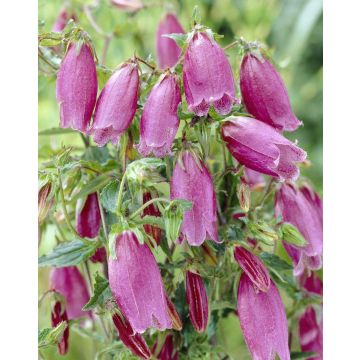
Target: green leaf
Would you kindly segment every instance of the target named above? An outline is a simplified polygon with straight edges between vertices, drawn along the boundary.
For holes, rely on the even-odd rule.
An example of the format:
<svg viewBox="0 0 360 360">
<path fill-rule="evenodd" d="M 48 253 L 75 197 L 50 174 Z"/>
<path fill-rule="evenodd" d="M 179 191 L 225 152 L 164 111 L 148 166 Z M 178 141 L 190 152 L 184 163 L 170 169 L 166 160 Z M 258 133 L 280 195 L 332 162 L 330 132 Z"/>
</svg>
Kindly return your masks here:
<svg viewBox="0 0 360 360">
<path fill-rule="evenodd" d="M 298 230 L 296 227 L 289 223 L 283 223 L 280 228 L 279 231 L 280 231 L 280 235 L 283 239 L 285 242 L 301 247 L 307 245 L 307 242 L 302 235 Z"/>
<path fill-rule="evenodd" d="M 119 188 L 119 181 L 115 180 L 106 185 L 100 194 L 100 200 L 103 207 L 108 211 L 114 213 L 116 212 L 116 207 L 117 199 Z"/>
<path fill-rule="evenodd" d="M 62 42 L 62 41 L 61 37 L 60 39 L 44 39 L 40 41 L 39 45 L 47 47 L 50 47 L 58 45 Z"/>
<path fill-rule="evenodd" d="M 274 269 L 278 271 L 281 271 L 292 270 L 292 266 L 288 263 L 276 255 L 270 253 L 264 252 L 260 254 L 260 257 L 267 266 Z"/>
<path fill-rule="evenodd" d="M 77 200 L 81 198 L 85 198 L 88 194 L 95 192 L 103 188 L 109 181 L 109 176 L 106 174 L 101 174 L 90 181 L 85 185 L 82 187 L 81 191 L 74 196 L 71 200 L 71 202 L 75 202 Z"/>
<path fill-rule="evenodd" d="M 193 202 L 182 199 L 174 199 L 176 200 L 172 200 L 171 203 L 172 206 L 176 206 L 180 208 L 182 212 L 184 212 L 192 209 L 192 203 Z"/>
<path fill-rule="evenodd" d="M 98 85 L 101 90 L 105 85 L 108 80 L 112 74 L 112 72 L 111 70 L 106 68 L 103 66 L 98 65 L 96 69 L 97 73 L 98 81 Z"/>
<path fill-rule="evenodd" d="M 165 227 L 163 219 L 160 217 L 147 215 L 143 217 L 138 219 L 132 220 L 135 224 L 142 225 L 146 224 L 156 226 L 162 229 L 165 229 Z"/>
<path fill-rule="evenodd" d="M 93 161 L 97 162 L 101 164 L 104 164 L 111 158 L 107 147 L 99 147 L 91 146 L 86 149 L 86 150 L 83 156 L 84 159 L 89 161 Z"/>
<path fill-rule="evenodd" d="M 42 348 L 53 345 L 56 345 L 61 338 L 67 326 L 67 324 L 65 321 L 61 321 L 55 328 L 45 328 L 38 332 L 38 348 Z"/>
<path fill-rule="evenodd" d="M 62 128 L 56 127 L 58 128 L 52 128 L 40 131 L 38 134 L 40 136 L 58 135 L 68 134 L 72 133 L 73 134 L 77 133 L 72 129 L 66 128 Z"/>
<path fill-rule="evenodd" d="M 85 311 L 91 310 L 97 307 L 98 306 L 102 306 L 112 298 L 112 294 L 110 289 L 109 286 L 108 280 L 102 277 L 101 277 L 97 272 L 95 276 L 94 293 L 87 303 L 84 306 L 82 310 Z"/>
<path fill-rule="evenodd" d="M 316 353 L 312 352 L 291 352 L 291 356 L 290 356 L 292 360 L 306 359 L 316 357 L 317 355 Z"/>
<path fill-rule="evenodd" d="M 182 48 L 185 46 L 188 38 L 188 34 L 174 33 L 170 34 L 165 34 L 161 36 L 169 38 L 173 40 L 174 40 L 179 47 Z"/>
<path fill-rule="evenodd" d="M 77 239 L 72 241 L 62 243 L 54 248 L 52 252 L 49 254 L 41 256 L 38 261 L 38 265 L 41 267 L 46 266 L 51 266 L 60 267 L 76 265 L 87 259 L 94 254 L 98 246 L 98 242 L 92 241 L 86 241 Z"/>
<path fill-rule="evenodd" d="M 198 6 L 196 6 L 198 5 L 194 6 L 192 14 L 192 19 L 195 24 L 200 24 L 201 20 L 200 11 Z"/>
</svg>

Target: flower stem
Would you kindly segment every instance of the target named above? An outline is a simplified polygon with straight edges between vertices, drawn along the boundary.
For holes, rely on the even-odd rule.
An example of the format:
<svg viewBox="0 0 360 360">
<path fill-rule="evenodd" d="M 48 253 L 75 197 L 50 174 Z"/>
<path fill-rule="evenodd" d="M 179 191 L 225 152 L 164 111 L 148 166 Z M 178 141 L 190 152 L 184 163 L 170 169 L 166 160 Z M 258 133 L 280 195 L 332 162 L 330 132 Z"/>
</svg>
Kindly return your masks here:
<svg viewBox="0 0 360 360">
<path fill-rule="evenodd" d="M 145 60 L 137 56 L 135 56 L 135 59 L 139 61 L 144 64 L 150 68 L 154 71 L 156 70 L 156 67 L 152 65 Z"/>
<path fill-rule="evenodd" d="M 238 40 L 237 40 L 233 42 L 224 47 L 223 50 L 227 50 L 237 45 L 239 42 Z"/>
<path fill-rule="evenodd" d="M 116 213 L 119 215 L 121 215 L 122 197 L 124 189 L 124 187 L 126 179 L 126 169 L 123 174 L 122 180 L 121 180 L 120 184 L 119 191 L 116 204 Z"/>
<path fill-rule="evenodd" d="M 150 205 L 155 202 L 163 202 L 170 203 L 171 201 L 170 199 L 164 198 L 154 198 L 148 201 L 144 204 L 132 214 L 129 218 L 129 219 L 133 219 L 134 218 L 138 215 L 145 209 Z"/>
</svg>

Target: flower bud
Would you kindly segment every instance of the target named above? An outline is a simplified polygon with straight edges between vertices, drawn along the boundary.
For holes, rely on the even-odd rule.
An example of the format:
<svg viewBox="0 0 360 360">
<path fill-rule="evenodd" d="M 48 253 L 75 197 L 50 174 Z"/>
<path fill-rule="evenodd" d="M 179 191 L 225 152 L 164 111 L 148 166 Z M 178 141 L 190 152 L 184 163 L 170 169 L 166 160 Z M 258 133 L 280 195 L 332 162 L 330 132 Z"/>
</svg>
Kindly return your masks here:
<svg viewBox="0 0 360 360">
<path fill-rule="evenodd" d="M 296 130 L 301 123 L 294 114 L 291 108 L 290 102 L 286 87 L 277 71 L 271 63 L 264 57 L 260 58 L 253 54 L 249 53 L 244 56 L 241 64 L 240 75 L 240 87 L 243 101 L 247 111 L 257 119 L 266 123 L 279 130 L 292 131 Z"/>
<path fill-rule="evenodd" d="M 236 246 L 234 250 L 234 256 L 239 265 L 247 275 L 252 282 L 256 287 L 258 289 L 265 292 L 269 290 L 270 286 L 270 277 L 269 273 L 267 269 L 260 259 L 244 248 L 240 246 Z"/>
<path fill-rule="evenodd" d="M 292 225 L 289 223 L 284 223 L 281 225 L 280 232 L 281 230 L 283 240 L 288 243 L 291 244 L 301 247 L 305 246 L 307 243 L 303 236 L 300 234 L 296 227 Z"/>
<path fill-rule="evenodd" d="M 200 333 L 204 332 L 207 326 L 208 322 L 208 301 L 206 291 L 203 280 L 198 274 L 191 271 L 186 271 L 186 299 L 189 306 L 190 319 L 196 331 Z"/>
<path fill-rule="evenodd" d="M 240 279 L 238 291 L 237 306 L 237 310 L 240 321 L 240 325 L 244 336 L 245 341 L 253 359 L 269 360 L 274 359 L 277 354 L 281 360 L 290 360 L 290 356 L 288 342 L 288 326 L 284 307 L 279 293 L 274 283 L 270 279 L 270 287 L 268 291 L 264 292 L 256 290 L 252 282 L 245 272 Z"/>
<path fill-rule="evenodd" d="M 107 255 L 105 247 L 99 247 L 101 248 L 97 248 L 95 252 L 90 258 L 90 260 L 94 263 L 103 263 L 107 261 Z"/>
<path fill-rule="evenodd" d="M 159 353 L 156 357 L 159 360 L 178 360 L 179 356 L 178 351 L 177 352 L 174 348 L 173 341 L 173 337 L 172 335 L 168 335 L 165 340 L 163 345 Z"/>
<path fill-rule="evenodd" d="M 61 338 L 58 342 L 57 346 L 58 348 L 58 352 L 60 355 L 64 355 L 67 353 L 68 349 L 69 332 L 68 319 L 66 311 L 66 309 L 62 307 L 61 301 L 56 301 L 52 309 L 51 314 L 51 324 L 54 329 L 58 324 L 59 324 L 64 321 L 67 323 L 66 327 Z"/>
<path fill-rule="evenodd" d="M 217 230 L 216 197 L 211 176 L 204 163 L 199 159 L 195 159 L 195 155 L 188 150 L 181 154 L 175 166 L 170 186 L 170 195 L 171 199 L 182 199 L 193 202 L 192 208 L 184 213 L 184 219 L 181 226 L 181 232 L 186 238 L 189 244 L 193 246 L 200 246 L 206 239 L 210 239 L 216 242 L 220 242 Z M 199 194 L 199 189 L 201 189 L 201 197 Z"/>
<path fill-rule="evenodd" d="M 206 263 L 212 266 L 216 266 L 218 262 L 216 256 L 215 252 L 212 250 L 210 246 L 205 243 L 204 242 L 201 246 L 201 247 L 203 250 L 203 252 L 205 260 Z"/>
<path fill-rule="evenodd" d="M 175 74 L 167 74 L 161 78 L 153 88 L 145 104 L 140 123 L 140 142 L 138 146 L 138 150 L 143 156 L 147 156 L 152 153 L 157 157 L 163 157 L 171 152 L 171 146 L 179 126 L 179 119 L 177 115 L 178 106 L 181 101 L 181 94 L 177 79 Z"/>
<path fill-rule="evenodd" d="M 249 230 L 252 236 L 256 239 L 268 245 L 273 246 L 274 242 L 278 240 L 278 235 L 267 223 L 260 221 L 256 222 L 250 222 L 248 225 Z"/>
<path fill-rule="evenodd" d="M 113 73 L 103 88 L 97 101 L 92 127 L 90 132 L 93 136 L 94 140 L 101 147 L 111 140 L 114 145 L 118 143 L 120 135 L 127 130 L 133 120 L 137 107 L 139 84 L 139 77 L 138 68 L 135 63 L 125 63 Z"/>
<path fill-rule="evenodd" d="M 90 193 L 87 197 L 85 202 L 81 210 L 77 211 L 76 222 L 76 230 L 80 237 L 85 238 L 83 237 L 94 238 L 98 236 L 101 223 L 101 217 L 99 205 L 97 195 L 97 193 Z"/>
<path fill-rule="evenodd" d="M 156 241 L 157 245 L 160 245 L 162 235 L 162 231 L 159 227 L 152 225 L 146 224 L 143 226 L 146 233 L 150 236 Z M 153 203 L 152 203 L 144 209 L 142 216 L 142 217 L 146 216 L 150 216 L 161 217 L 161 214 L 157 206 Z M 143 204 L 144 204 L 152 199 L 152 196 L 150 192 L 145 192 L 143 195 Z"/>
<path fill-rule="evenodd" d="M 172 322 L 172 327 L 174 330 L 181 331 L 182 329 L 182 322 L 176 309 L 173 303 L 167 295 L 166 294 L 167 310 Z"/>
<path fill-rule="evenodd" d="M 231 116 L 223 123 L 221 131 L 223 139 L 232 155 L 240 163 L 251 169 L 276 178 L 288 180 L 295 179 L 299 176 L 299 170 L 296 164 L 302 161 L 306 158 L 306 152 L 284 137 L 272 127 L 258 120 L 247 117 L 237 117 Z"/>
<path fill-rule="evenodd" d="M 71 43 L 68 48 L 67 52 L 61 63 L 56 82 L 56 97 L 60 107 L 60 126 L 63 128 L 72 128 L 86 134 L 89 128 L 91 118 L 95 105 L 98 85 L 97 80 L 96 67 L 91 49 L 87 43 Z"/>
<path fill-rule="evenodd" d="M 75 21 L 77 20 L 75 14 L 70 14 L 66 9 L 62 9 L 58 15 L 58 16 L 53 26 L 52 31 L 55 32 L 62 32 L 63 30 L 66 26 L 70 19 L 72 19 Z"/>
<path fill-rule="evenodd" d="M 83 306 L 89 301 L 90 295 L 85 280 L 77 267 L 73 266 L 57 268 L 52 269 L 50 276 L 50 286 L 57 292 L 64 296 L 66 303 L 66 309 L 69 320 L 76 319 L 87 316 L 91 317 L 91 311 L 82 311 Z"/>
<path fill-rule="evenodd" d="M 170 204 L 165 208 L 164 213 L 164 222 L 166 235 L 167 239 L 171 242 L 174 242 L 181 236 L 180 231 L 181 226 L 183 221 L 183 214 L 181 208 L 173 204 Z"/>
<path fill-rule="evenodd" d="M 108 261 L 110 287 L 116 301 L 121 311 L 129 322 L 134 331 L 138 333 L 142 333 L 147 329 L 151 327 L 161 330 L 172 328 L 171 318 L 168 314 L 167 307 L 166 296 L 159 268 L 153 255 L 149 248 L 146 244 L 140 244 L 135 234 L 131 231 L 125 231 L 116 237 L 115 244 L 116 259 L 109 258 Z"/>
<path fill-rule="evenodd" d="M 251 196 L 250 187 L 244 182 L 240 180 L 240 182 L 237 187 L 237 195 L 239 202 L 241 210 L 242 210 L 246 213 L 248 212 L 250 208 Z"/>
<path fill-rule="evenodd" d="M 167 13 L 158 25 L 156 39 L 156 47 L 158 59 L 159 67 L 161 69 L 169 68 L 174 66 L 177 62 L 181 54 L 181 49 L 174 40 L 162 35 L 175 34 L 183 34 L 184 31 L 175 14 Z"/>
<path fill-rule="evenodd" d="M 207 115 L 211 105 L 214 106 L 215 110 L 221 115 L 225 115 L 229 113 L 235 100 L 235 89 L 234 80 L 230 64 L 223 50 L 208 32 L 196 32 L 190 40 L 185 55 L 183 66 L 183 79 L 184 89 L 189 111 L 193 112 L 199 116 Z"/>
<path fill-rule="evenodd" d="M 124 316 L 122 316 L 117 313 L 115 313 L 112 317 L 114 324 L 118 331 L 119 337 L 126 347 L 135 355 L 143 359 L 151 359 L 151 353 L 149 348 L 142 336 L 134 331 L 129 323 Z"/>
<path fill-rule="evenodd" d="M 308 292 L 316 294 L 322 296 L 323 292 L 323 285 L 321 279 L 313 272 L 311 272 L 310 276 L 304 276 L 300 278 L 300 282 L 303 288 L 307 290 Z"/>
<path fill-rule="evenodd" d="M 51 191 L 51 183 L 49 182 L 40 188 L 38 195 L 38 220 L 39 224 L 44 221 L 54 201 L 53 197 L 49 198 Z"/>
</svg>

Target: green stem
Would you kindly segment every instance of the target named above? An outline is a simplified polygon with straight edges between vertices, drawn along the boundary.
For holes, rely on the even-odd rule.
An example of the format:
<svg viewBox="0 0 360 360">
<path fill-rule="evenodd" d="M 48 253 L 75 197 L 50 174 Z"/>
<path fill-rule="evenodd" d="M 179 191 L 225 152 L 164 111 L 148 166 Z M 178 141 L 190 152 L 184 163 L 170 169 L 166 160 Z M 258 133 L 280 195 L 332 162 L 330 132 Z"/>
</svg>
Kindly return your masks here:
<svg viewBox="0 0 360 360">
<path fill-rule="evenodd" d="M 119 215 L 121 215 L 122 197 L 124 189 L 124 187 L 126 179 L 126 169 L 123 174 L 122 180 L 121 180 L 120 184 L 119 191 L 117 199 L 116 208 L 116 213 Z"/>
<path fill-rule="evenodd" d="M 132 214 L 129 218 L 129 219 L 133 219 L 134 218 L 138 215 L 145 209 L 150 205 L 155 202 L 163 202 L 170 203 L 171 201 L 170 199 L 164 198 L 153 198 L 144 204 Z"/>
<path fill-rule="evenodd" d="M 97 196 L 100 212 L 101 219 L 102 225 L 103 230 L 106 241 L 108 241 L 108 236 L 107 227 L 106 223 L 105 216 L 103 208 L 101 204 L 99 191 L 97 191 Z"/>
<path fill-rule="evenodd" d="M 236 40 L 236 41 L 233 42 L 224 47 L 223 50 L 227 50 L 235 46 L 240 42 Z"/>
</svg>

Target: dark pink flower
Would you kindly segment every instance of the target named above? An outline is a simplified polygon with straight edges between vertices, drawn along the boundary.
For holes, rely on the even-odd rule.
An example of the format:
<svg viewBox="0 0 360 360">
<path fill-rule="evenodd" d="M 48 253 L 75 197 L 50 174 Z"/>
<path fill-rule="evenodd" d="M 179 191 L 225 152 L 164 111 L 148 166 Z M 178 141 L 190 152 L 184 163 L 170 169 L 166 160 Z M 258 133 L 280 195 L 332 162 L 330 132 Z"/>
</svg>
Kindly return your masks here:
<svg viewBox="0 0 360 360">
<path fill-rule="evenodd" d="M 174 348 L 173 341 L 173 336 L 169 334 L 166 338 L 164 343 L 159 353 L 156 358 L 159 360 L 178 360 L 179 356 L 178 351 L 177 352 Z M 156 346 L 154 346 L 153 353 L 156 348 Z"/>
<path fill-rule="evenodd" d="M 70 14 L 66 9 L 62 9 L 58 15 L 58 16 L 53 26 L 52 31 L 55 32 L 62 32 L 65 27 L 71 18 L 72 19 L 75 21 L 77 20 L 75 15 L 74 14 Z"/>
<path fill-rule="evenodd" d="M 313 270 L 321 268 L 322 263 L 321 259 L 322 253 L 323 236 L 322 223 L 322 216 L 320 211 L 318 205 L 314 206 L 314 203 L 308 199 L 306 195 L 294 185 L 289 183 L 284 183 L 278 191 L 276 195 L 275 204 L 275 212 L 276 216 L 281 216 L 283 221 L 290 223 L 296 227 L 308 243 L 305 247 L 299 248 L 293 245 L 284 243 L 287 251 L 292 258 L 295 264 L 294 273 L 297 276 L 302 274 L 306 268 Z"/>
<path fill-rule="evenodd" d="M 143 359 L 151 359 L 151 353 L 149 348 L 142 336 L 134 331 L 129 323 L 124 316 L 121 316 L 117 313 L 112 316 L 113 322 L 116 327 L 118 331 L 119 337 L 126 347 L 135 355 Z"/>
<path fill-rule="evenodd" d="M 199 116 L 207 115 L 209 110 L 210 106 L 214 106 L 215 110 L 221 115 L 225 115 L 229 113 L 235 100 L 235 89 L 234 80 L 231 67 L 224 51 L 216 42 L 210 34 L 206 32 L 196 32 L 189 42 L 185 55 L 183 66 L 183 79 L 184 89 L 189 111 L 193 112 Z"/>
<path fill-rule="evenodd" d="M 140 123 L 140 142 L 138 146 L 138 150 L 143 156 L 147 156 L 152 153 L 157 157 L 163 157 L 171 152 L 171 146 L 179 126 L 179 119 L 177 115 L 177 111 L 181 98 L 180 88 L 175 74 L 168 74 L 163 76 L 153 88 L 145 104 Z"/>
<path fill-rule="evenodd" d="M 189 306 L 190 319 L 196 331 L 200 333 L 204 332 L 207 326 L 208 322 L 208 311 L 209 313 L 208 301 L 205 286 L 203 281 L 200 275 L 191 271 L 186 271 L 186 299 Z"/>
<path fill-rule="evenodd" d="M 58 324 L 59 324 L 64 321 L 65 321 L 67 325 L 60 340 L 59 340 L 57 345 L 58 349 L 58 353 L 61 355 L 65 355 L 66 354 L 68 350 L 69 332 L 68 319 L 66 310 L 62 305 L 60 301 L 56 301 L 52 309 L 51 314 L 51 324 L 54 329 Z"/>
<path fill-rule="evenodd" d="M 111 140 L 115 145 L 118 143 L 120 135 L 127 130 L 133 120 L 137 107 L 139 87 L 139 76 L 137 64 L 131 62 L 123 64 L 120 68 L 115 71 L 102 90 L 98 99 L 94 115 L 94 119 L 91 130 L 94 140 L 101 147 Z"/>
<path fill-rule="evenodd" d="M 312 307 L 308 307 L 300 318 L 299 323 L 299 340 L 302 352 L 313 352 L 319 355 L 307 359 L 309 360 L 323 360 L 323 332 L 322 319 L 317 320 L 317 315 L 315 309 Z"/>
<path fill-rule="evenodd" d="M 90 295 L 84 278 L 76 266 L 70 266 L 68 267 L 53 268 L 50 275 L 50 286 L 57 292 L 64 296 L 66 303 L 66 309 L 69 320 L 76 319 L 86 316 L 91 317 L 91 311 L 82 311 L 83 306 L 89 301 Z"/>
<path fill-rule="evenodd" d="M 256 190 L 265 186 L 265 179 L 263 174 L 246 167 L 244 169 L 244 178 L 245 182 L 249 185 L 252 190 Z"/>
<path fill-rule="evenodd" d="M 189 151 L 185 151 L 181 156 L 182 163 L 178 160 L 175 166 L 170 186 L 170 191 L 171 199 L 184 199 L 192 202 L 192 209 L 185 212 L 183 222 L 181 226 L 181 234 L 186 237 L 189 244 L 193 246 L 200 246 L 206 239 L 210 239 L 216 242 L 220 242 L 218 237 L 217 226 L 216 203 L 216 197 L 211 176 L 204 163 L 199 159 L 196 161 L 193 154 Z"/>
<path fill-rule="evenodd" d="M 168 38 L 162 35 L 173 34 L 183 34 L 184 31 L 175 14 L 167 13 L 158 25 L 156 39 L 156 46 L 158 61 L 160 69 L 163 69 L 173 67 L 177 62 L 181 54 L 181 48 L 176 44 L 175 40 Z"/>
<path fill-rule="evenodd" d="M 99 205 L 97 195 L 97 193 L 92 193 L 88 195 L 82 208 L 77 212 L 76 219 L 76 230 L 78 234 L 82 237 L 94 238 L 98 236 L 99 231 L 101 223 L 101 218 Z"/>
<path fill-rule="evenodd" d="M 284 137 L 272 127 L 258 120 L 247 117 L 230 117 L 222 124 L 222 136 L 229 150 L 236 160 L 250 169 L 281 179 L 296 179 L 299 174 L 299 169 L 295 164 L 306 160 L 306 152 Z"/>
<path fill-rule="evenodd" d="M 287 90 L 280 76 L 272 64 L 265 58 L 260 59 L 254 55 L 249 53 L 244 56 L 241 64 L 240 77 L 240 84 L 242 99 L 249 113 L 253 115 L 256 119 L 260 120 L 280 130 L 292 131 L 296 130 L 301 123 L 294 114 L 291 107 Z"/>
<path fill-rule="evenodd" d="M 63 128 L 72 128 L 80 131 L 84 133 L 88 131 L 92 114 L 95 106 L 97 91 L 97 78 L 95 61 L 91 50 L 88 44 L 84 43 L 81 44 L 71 43 L 68 48 L 67 52 L 61 63 L 56 82 L 56 97 L 60 107 L 60 126 Z"/>
<path fill-rule="evenodd" d="M 162 235 L 162 231 L 159 227 L 152 225 L 146 224 L 142 227 L 144 227 L 145 232 L 149 235 L 156 241 L 157 245 L 160 245 L 160 243 Z M 142 216 L 152 216 L 159 217 L 162 215 L 161 214 L 157 206 L 153 203 L 152 203 L 144 209 Z M 152 199 L 151 193 L 146 191 L 143 195 L 143 202 L 144 204 Z"/>
<path fill-rule="evenodd" d="M 242 246 L 236 246 L 234 250 L 234 256 L 239 265 L 248 276 L 249 278 L 258 289 L 265 292 L 269 290 L 270 284 L 270 277 L 269 273 L 267 269 L 260 259 Z"/>
<path fill-rule="evenodd" d="M 109 282 L 111 290 L 120 309 L 129 322 L 135 332 L 142 333 L 147 329 L 151 327 L 163 330 L 172 327 L 171 320 L 167 310 L 166 296 L 159 268 L 153 255 L 149 248 L 146 244 L 141 245 L 133 232 L 129 231 L 125 231 L 116 237 L 116 259 L 108 258 L 109 270 Z"/>
<path fill-rule="evenodd" d="M 97 248 L 95 252 L 90 258 L 90 260 L 94 263 L 105 263 L 103 262 L 107 261 L 107 255 L 105 247 L 99 247 L 101 248 Z"/>
<path fill-rule="evenodd" d="M 238 291 L 237 310 L 245 341 L 253 359 L 264 360 L 275 360 L 276 353 L 281 360 L 290 360 L 290 356 L 288 342 L 288 326 L 284 307 L 279 293 L 274 283 L 270 279 L 270 287 L 268 291 L 264 292 L 256 290 L 252 282 L 244 272 L 240 279 Z"/>
<path fill-rule="evenodd" d="M 310 275 L 305 277 L 301 278 L 301 283 L 302 287 L 308 291 L 308 292 L 316 294 L 322 296 L 323 292 L 323 285 L 321 280 L 313 271 Z"/>
</svg>

